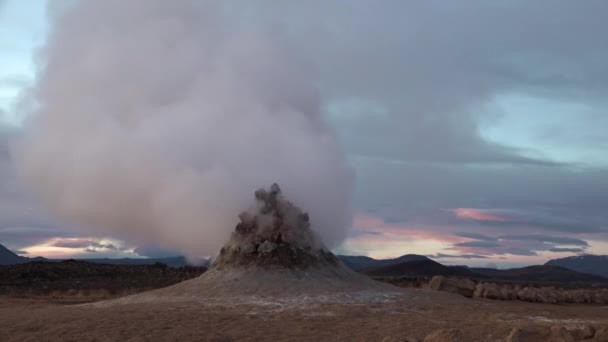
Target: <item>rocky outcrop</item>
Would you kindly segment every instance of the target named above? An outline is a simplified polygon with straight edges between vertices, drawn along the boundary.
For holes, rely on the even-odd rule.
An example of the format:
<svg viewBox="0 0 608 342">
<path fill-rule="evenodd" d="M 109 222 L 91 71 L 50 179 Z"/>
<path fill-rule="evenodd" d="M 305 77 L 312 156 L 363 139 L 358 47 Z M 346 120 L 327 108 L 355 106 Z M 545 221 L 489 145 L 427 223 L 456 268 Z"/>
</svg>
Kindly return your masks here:
<svg viewBox="0 0 608 342">
<path fill-rule="evenodd" d="M 564 303 L 579 304 L 599 304 L 604 305 L 608 304 L 608 289 L 604 288 L 568 289 L 563 289 L 552 287 L 532 287 L 515 284 L 499 284 L 488 282 L 481 282 L 477 283 L 465 278 L 449 278 L 441 276 L 434 276 L 428 284 L 428 287 L 434 290 L 454 293 L 471 298 L 480 298 L 496 300 L 517 300 L 529 302 L 556 304 Z M 420 287 L 424 285 L 419 282 L 413 285 Z"/>
<path fill-rule="evenodd" d="M 448 278 L 441 276 L 436 276 L 431 279 L 429 286 L 432 290 L 443 291 L 459 294 L 468 298 L 472 298 L 475 292 L 476 286 L 474 282 L 469 279 L 463 278 Z"/>
</svg>

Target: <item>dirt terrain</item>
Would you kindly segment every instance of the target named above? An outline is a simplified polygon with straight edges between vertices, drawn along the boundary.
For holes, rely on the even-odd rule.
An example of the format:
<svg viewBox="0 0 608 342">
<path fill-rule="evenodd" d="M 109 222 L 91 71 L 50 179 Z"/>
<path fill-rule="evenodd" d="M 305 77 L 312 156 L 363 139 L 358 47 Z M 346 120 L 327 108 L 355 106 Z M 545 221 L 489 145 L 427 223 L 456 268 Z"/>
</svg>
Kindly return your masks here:
<svg viewBox="0 0 608 342">
<path fill-rule="evenodd" d="M 442 328 L 459 328 L 463 334 L 463 341 L 502 341 L 514 327 L 531 324 L 543 326 L 561 325 L 572 329 L 583 324 L 589 324 L 597 328 L 608 324 L 608 306 L 556 305 L 467 299 L 457 295 L 427 290 L 403 290 L 401 295 L 382 302 L 359 303 L 308 301 L 304 300 L 288 302 L 259 297 L 257 302 L 223 303 L 178 302 L 144 303 L 104 306 L 92 305 L 67 305 L 46 300 L 0 299 L 0 341 L 39 341 L 44 340 L 101 341 L 120 340 L 143 341 L 193 340 L 214 341 L 400 341 L 407 337 L 421 339 L 433 331 Z"/>
</svg>

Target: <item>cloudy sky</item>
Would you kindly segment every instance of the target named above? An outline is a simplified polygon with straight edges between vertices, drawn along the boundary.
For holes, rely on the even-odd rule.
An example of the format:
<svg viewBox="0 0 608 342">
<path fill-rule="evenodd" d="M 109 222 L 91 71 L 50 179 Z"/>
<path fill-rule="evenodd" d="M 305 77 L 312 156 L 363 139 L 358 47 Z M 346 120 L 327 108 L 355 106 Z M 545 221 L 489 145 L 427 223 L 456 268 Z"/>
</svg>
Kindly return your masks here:
<svg viewBox="0 0 608 342">
<path fill-rule="evenodd" d="M 355 173 L 352 226 L 345 241 L 335 248 L 336 252 L 384 258 L 410 253 L 429 255 L 444 263 L 509 266 L 542 263 L 549 259 L 583 253 L 608 254 L 608 100 L 608 43 L 603 34 L 608 31 L 608 3 L 604 1 L 514 1 L 504 2 L 473 1 L 337 1 L 231 2 L 231 12 L 236 22 L 263 23 L 282 31 L 292 52 L 311 67 L 310 77 L 318 89 L 325 118 L 334 131 Z M 54 1 L 51 7 L 43 0 L 0 0 L 0 112 L 2 121 L 0 159 L 0 243 L 24 255 L 53 257 L 160 256 L 179 252 L 102 233 L 86 234 L 55 216 L 23 182 L 15 170 L 10 144 L 26 125 L 27 90 L 35 85 L 42 66 L 40 49 L 53 29 L 49 13 L 74 1 Z"/>
</svg>

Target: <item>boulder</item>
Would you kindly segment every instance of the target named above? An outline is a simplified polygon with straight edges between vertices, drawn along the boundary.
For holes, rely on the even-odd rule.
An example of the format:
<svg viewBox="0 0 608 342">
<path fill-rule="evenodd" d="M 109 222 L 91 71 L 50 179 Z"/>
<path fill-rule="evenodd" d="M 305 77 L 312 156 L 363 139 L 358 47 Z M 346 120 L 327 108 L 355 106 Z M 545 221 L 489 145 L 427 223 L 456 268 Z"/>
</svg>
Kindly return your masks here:
<svg viewBox="0 0 608 342">
<path fill-rule="evenodd" d="M 597 329 L 595 333 L 593 341 L 596 342 L 608 342 L 608 326 L 602 326 L 598 328 Z"/>
<path fill-rule="evenodd" d="M 444 291 L 459 294 L 468 298 L 472 298 L 475 292 L 476 286 L 474 282 L 470 279 L 458 278 L 448 278 L 441 276 L 434 276 L 431 280 L 429 287 L 434 290 L 439 291 Z"/>
<path fill-rule="evenodd" d="M 583 324 L 570 329 L 570 332 L 573 337 L 575 341 L 584 340 L 593 338 L 595 334 L 595 330 L 592 326 L 587 324 Z"/>
<path fill-rule="evenodd" d="M 594 304 L 600 304 L 605 305 L 603 304 L 608 304 L 608 295 L 605 289 L 601 289 L 603 290 L 598 290 L 594 291 L 592 300 Z"/>
<path fill-rule="evenodd" d="M 535 290 L 528 287 L 525 287 L 517 292 L 517 299 L 522 300 L 520 301 L 534 302 L 538 301 L 537 298 L 537 294 Z"/>
<path fill-rule="evenodd" d="M 555 326 L 551 327 L 551 335 L 549 341 L 552 342 L 575 342 L 575 340 L 571 334 L 565 327 L 561 326 Z"/>
<path fill-rule="evenodd" d="M 517 297 L 516 293 L 512 287 L 502 286 L 500 289 L 501 295 L 503 300 L 515 300 L 518 298 Z"/>
<path fill-rule="evenodd" d="M 522 327 L 516 327 L 512 329 L 510 333 L 505 340 L 505 342 L 534 342 L 545 341 L 549 340 L 551 333 L 550 329 L 545 327 L 537 326 L 524 326 Z"/>
<path fill-rule="evenodd" d="M 474 293 L 474 297 L 492 299 L 506 299 L 498 285 L 491 283 L 481 283 L 477 285 Z"/>
<path fill-rule="evenodd" d="M 423 342 L 457 342 L 464 341 L 461 330 L 455 329 L 440 329 L 433 332 L 426 336 Z"/>
<path fill-rule="evenodd" d="M 559 302 L 559 296 L 558 292 L 559 291 L 554 288 L 551 287 L 547 288 L 542 288 L 538 289 L 536 297 L 537 301 L 543 303 L 548 303 L 555 304 Z"/>
</svg>

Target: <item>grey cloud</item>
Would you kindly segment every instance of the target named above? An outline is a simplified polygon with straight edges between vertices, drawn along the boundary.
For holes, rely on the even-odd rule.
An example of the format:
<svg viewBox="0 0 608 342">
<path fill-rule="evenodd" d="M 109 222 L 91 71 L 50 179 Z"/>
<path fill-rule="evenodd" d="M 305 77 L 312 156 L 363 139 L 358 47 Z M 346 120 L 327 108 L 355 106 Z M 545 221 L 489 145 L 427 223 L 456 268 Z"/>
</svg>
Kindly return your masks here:
<svg viewBox="0 0 608 342">
<path fill-rule="evenodd" d="M 494 237 L 487 236 L 483 234 L 475 233 L 461 232 L 453 234 L 456 236 L 474 239 L 476 240 L 487 241 L 496 241 L 496 238 Z"/>
<path fill-rule="evenodd" d="M 561 94 L 565 91 L 558 82 L 556 91 L 541 92 L 541 87 L 549 88 L 556 84 L 556 76 L 565 75 L 572 79 L 577 78 L 586 66 L 579 61 L 606 55 L 606 48 L 595 38 L 598 27 L 606 28 L 605 19 L 595 11 L 605 10 L 607 5 L 597 3 L 573 6 L 566 3 L 551 4 L 552 16 L 560 20 L 547 19 L 546 5 L 519 2 L 510 5 L 473 1 L 450 5 L 428 2 L 422 3 L 384 2 L 372 5 L 362 1 L 353 1 L 346 12 L 338 3 L 328 2 L 322 14 L 315 11 L 318 2 L 298 5 L 291 4 L 275 9 L 289 21 L 302 25 L 314 15 L 315 28 L 294 37 L 307 43 L 307 52 L 317 58 L 323 75 L 324 90 L 333 95 L 339 133 L 352 154 L 410 161 L 433 161 L 471 163 L 542 164 L 546 161 L 522 157 L 520 151 L 484 141 L 478 134 L 480 125 L 492 123 L 498 115 L 481 114 L 484 105 L 496 94 L 530 87 L 538 93 Z M 545 67 L 555 60 L 558 64 L 574 66 L 554 70 Z M 586 86 L 601 90 L 601 83 L 594 82 Z M 583 71 L 590 76 L 599 74 L 591 68 Z M 535 79 L 521 79 L 523 74 L 535 74 Z M 589 17 L 589 22 L 578 22 L 577 18 Z M 538 63 L 546 69 L 544 73 L 532 72 L 540 69 Z M 572 22 L 566 32 L 562 22 Z M 301 14 L 301 18 L 291 18 L 292 13 Z M 292 12 L 284 13 L 285 7 L 292 7 Z M 349 100 L 356 105 L 348 105 Z"/>
<path fill-rule="evenodd" d="M 504 236 L 500 236 L 499 239 L 508 240 L 515 240 L 526 241 L 524 240 L 533 241 L 537 241 L 558 244 L 572 245 L 579 246 L 589 246 L 588 242 L 579 239 L 568 237 L 559 236 L 539 235 L 508 235 Z"/>
<path fill-rule="evenodd" d="M 548 251 L 560 253 L 566 252 L 571 253 L 583 253 L 585 250 L 582 248 L 567 248 L 555 247 L 550 249 Z"/>
<path fill-rule="evenodd" d="M 469 242 L 466 242 L 453 244 L 454 247 L 470 247 L 489 248 L 500 247 L 501 245 L 495 242 L 485 241 L 473 241 Z"/>
<path fill-rule="evenodd" d="M 357 230 L 350 230 L 349 233 L 349 237 L 366 236 L 378 236 L 383 235 L 383 233 L 379 231 L 375 231 Z"/>
<path fill-rule="evenodd" d="M 104 244 L 88 238 L 72 238 L 68 239 L 58 239 L 49 245 L 56 247 L 77 249 L 82 248 L 87 248 L 87 250 L 91 249 L 95 250 L 96 249 L 107 249 L 115 251 L 119 250 L 115 245 L 111 244 Z"/>
<path fill-rule="evenodd" d="M 484 259 L 488 258 L 488 256 L 476 254 L 461 254 L 457 255 L 453 254 L 448 254 L 438 253 L 434 255 L 426 255 L 430 258 L 442 259 L 447 258 L 453 258 L 472 259 Z"/>
<path fill-rule="evenodd" d="M 165 249 L 155 245 L 149 244 L 147 245 L 139 246 L 134 249 L 134 253 L 140 256 L 154 258 L 167 257 L 171 257 L 181 255 L 180 251 Z"/>
<path fill-rule="evenodd" d="M 536 256 L 537 254 L 535 251 L 531 250 L 516 248 L 509 248 L 505 250 L 504 250 L 503 254 L 507 254 L 523 256 Z"/>
</svg>

